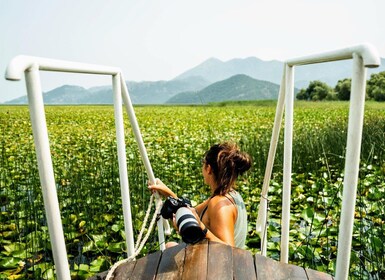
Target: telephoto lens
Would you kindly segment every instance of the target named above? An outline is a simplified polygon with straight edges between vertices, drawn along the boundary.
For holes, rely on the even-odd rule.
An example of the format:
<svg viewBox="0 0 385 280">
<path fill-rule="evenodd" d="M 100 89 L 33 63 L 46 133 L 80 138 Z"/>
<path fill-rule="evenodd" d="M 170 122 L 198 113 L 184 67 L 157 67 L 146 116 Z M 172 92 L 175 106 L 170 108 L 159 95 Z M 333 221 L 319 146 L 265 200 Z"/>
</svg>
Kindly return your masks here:
<svg viewBox="0 0 385 280">
<path fill-rule="evenodd" d="M 194 244 L 202 240 L 205 236 L 199 224 L 194 215 L 190 209 L 186 207 L 182 207 L 177 210 L 176 215 L 176 223 L 183 241 L 190 244 Z"/>
</svg>

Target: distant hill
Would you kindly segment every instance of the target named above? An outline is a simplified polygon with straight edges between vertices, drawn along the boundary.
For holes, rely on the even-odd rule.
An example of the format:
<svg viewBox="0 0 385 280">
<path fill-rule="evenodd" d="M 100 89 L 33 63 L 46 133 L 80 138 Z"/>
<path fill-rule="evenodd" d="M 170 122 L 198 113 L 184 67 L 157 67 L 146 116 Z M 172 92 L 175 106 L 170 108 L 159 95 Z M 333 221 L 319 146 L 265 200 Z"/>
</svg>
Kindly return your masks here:
<svg viewBox="0 0 385 280">
<path fill-rule="evenodd" d="M 45 104 L 88 104 L 91 99 L 93 104 L 102 104 L 109 101 L 106 97 L 93 94 L 83 87 L 70 85 L 64 85 L 53 90 L 45 93 L 43 93 L 43 99 Z M 7 104 L 27 104 L 27 96 L 22 96 L 22 97 L 4 103 Z M 112 96 L 111 101 L 112 103 Z"/>
<path fill-rule="evenodd" d="M 233 59 L 225 62 L 215 58 L 210 58 L 192 69 L 188 70 L 169 81 L 150 81 L 136 82 L 132 81 L 126 82 L 133 104 L 162 104 L 166 102 L 171 102 L 194 103 L 201 103 L 201 101 L 197 102 L 192 92 L 198 92 L 212 84 L 217 82 L 226 80 L 237 75 L 245 75 L 259 81 L 265 81 L 280 85 L 283 71 L 283 62 L 274 60 L 270 61 L 264 61 L 255 57 L 250 57 L 243 59 Z M 77 86 L 73 86 L 65 85 L 43 94 L 44 98 L 46 104 L 112 104 L 112 94 L 111 85 L 87 89 Z M 310 81 L 319 80 L 325 82 L 334 88 L 338 80 L 351 77 L 352 73 L 352 60 L 347 60 L 338 62 L 317 64 L 297 67 L 295 69 L 295 88 L 302 88 L 307 87 Z M 251 87 L 248 90 L 238 87 L 237 90 L 242 90 L 242 93 L 238 93 L 234 90 L 235 86 L 227 85 L 233 96 L 238 96 L 238 98 L 250 98 L 255 99 L 251 93 Z M 369 80 L 371 74 L 385 71 L 385 59 L 381 59 L 382 64 L 379 68 L 369 69 L 367 77 Z M 27 104 L 27 97 L 25 96 L 4 103 L 7 104 Z M 256 88 L 254 92 L 262 90 Z M 227 92 L 223 87 L 222 92 Z M 240 82 L 241 78 L 236 81 Z"/>
<path fill-rule="evenodd" d="M 173 104 L 202 104 L 212 102 L 216 102 L 238 100 L 256 100 L 277 99 L 279 92 L 279 85 L 265 81 L 257 80 L 243 74 L 239 74 L 222 81 L 214 83 L 199 91 L 195 92 L 182 92 L 169 99 L 166 103 Z"/>
<path fill-rule="evenodd" d="M 240 59 L 234 59 L 224 62 L 215 58 L 210 58 L 197 66 L 185 72 L 174 78 L 174 80 L 183 79 L 192 76 L 200 76 L 211 82 L 215 82 L 226 79 L 237 74 L 245 74 L 255 79 L 268 81 L 273 83 L 280 84 L 283 72 L 283 62 L 274 60 L 270 61 L 264 61 L 254 57 Z M 337 84 L 338 80 L 352 77 L 352 60 L 341 61 L 301 66 L 295 67 L 295 87 L 300 88 L 307 87 L 310 81 L 320 80 L 328 84 L 333 87 Z M 368 73 L 367 78 L 370 79 L 370 74 L 385 71 L 385 59 L 381 58 L 381 67 L 368 69 Z"/>
<path fill-rule="evenodd" d="M 201 89 L 205 87 L 211 83 L 201 77 L 197 76 L 191 76 L 184 79 L 167 81 L 147 82 L 128 82 L 128 88 L 133 104 L 160 104 L 165 103 L 168 99 L 177 94 L 184 91 L 196 91 Z"/>
<path fill-rule="evenodd" d="M 181 80 L 169 81 L 141 82 L 126 82 L 130 97 L 134 104 L 161 104 L 166 102 L 171 97 L 180 92 L 187 91 L 196 91 L 202 89 L 210 83 L 201 77 L 189 77 Z M 42 94 L 45 104 L 113 104 L 112 86 L 107 86 L 95 87 L 88 89 L 82 87 L 70 85 L 65 85 Z M 27 96 L 22 96 L 22 97 L 4 103 L 7 104 L 27 104 Z"/>
<path fill-rule="evenodd" d="M 238 74 L 244 74 L 256 79 L 269 81 L 275 83 L 280 83 L 281 77 L 282 75 L 283 63 L 278 61 L 264 61 L 255 57 L 251 57 L 243 59 L 234 59 L 224 62 L 215 58 L 210 58 L 197 66 L 177 76 L 174 80 L 184 79 L 191 76 L 200 76 L 213 83 L 214 82 L 221 81 Z"/>
</svg>

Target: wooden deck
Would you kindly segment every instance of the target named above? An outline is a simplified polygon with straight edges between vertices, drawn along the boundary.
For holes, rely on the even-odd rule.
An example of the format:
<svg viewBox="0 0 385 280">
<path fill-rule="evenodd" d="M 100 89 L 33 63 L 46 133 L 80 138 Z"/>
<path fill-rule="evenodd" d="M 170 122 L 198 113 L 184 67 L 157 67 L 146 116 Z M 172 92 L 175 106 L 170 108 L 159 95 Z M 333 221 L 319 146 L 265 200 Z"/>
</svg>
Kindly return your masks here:
<svg viewBox="0 0 385 280">
<path fill-rule="evenodd" d="M 189 245 L 187 246 L 183 244 L 167 249 L 162 253 L 160 251 L 131 262 L 123 264 L 115 270 L 113 279 L 117 280 L 128 279 L 141 279 L 145 280 L 152 279 L 160 280 L 171 279 L 184 279 L 188 280 L 197 279 L 201 280 L 208 279 L 234 280 L 239 279 L 243 280 L 248 279 L 293 279 L 297 280 L 308 279 L 330 280 L 333 279 L 330 275 L 310 269 L 306 269 L 290 264 L 284 264 L 257 254 L 253 256 L 250 252 L 215 242 L 203 241 L 195 245 Z M 89 280 L 104 280 L 106 276 L 107 272 L 91 277 Z"/>
</svg>

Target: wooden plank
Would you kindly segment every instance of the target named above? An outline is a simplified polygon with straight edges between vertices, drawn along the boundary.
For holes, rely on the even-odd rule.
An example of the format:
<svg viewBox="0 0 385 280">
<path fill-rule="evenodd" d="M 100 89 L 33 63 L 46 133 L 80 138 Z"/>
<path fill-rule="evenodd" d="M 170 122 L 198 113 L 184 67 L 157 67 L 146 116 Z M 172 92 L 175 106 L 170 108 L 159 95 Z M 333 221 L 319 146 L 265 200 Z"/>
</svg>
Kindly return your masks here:
<svg viewBox="0 0 385 280">
<path fill-rule="evenodd" d="M 234 280 L 241 280 L 246 279 L 255 280 L 257 279 L 254 261 L 252 254 L 248 251 L 237 248 L 233 248 L 233 266 Z"/>
<path fill-rule="evenodd" d="M 113 279 L 115 280 L 124 279 L 128 279 L 130 278 L 135 266 L 136 262 L 136 260 L 134 260 L 120 265 L 116 268 L 113 274 Z"/>
<path fill-rule="evenodd" d="M 257 279 L 263 279 L 282 280 L 286 279 L 297 280 L 307 280 L 308 278 L 304 269 L 300 267 L 289 264 L 281 263 L 271 259 L 262 256 L 256 253 L 255 258 L 255 263 L 257 274 Z"/>
<path fill-rule="evenodd" d="M 209 242 L 208 253 L 208 258 L 207 263 L 208 261 L 207 274 L 207 279 L 218 280 L 216 279 L 227 280 L 233 280 L 233 266 L 232 247 L 221 243 L 213 242 Z"/>
<path fill-rule="evenodd" d="M 186 248 L 186 254 L 184 266 L 184 270 L 182 276 L 182 280 L 192 280 L 196 279 L 199 280 L 203 280 L 207 278 L 207 262 L 208 244 L 207 239 L 201 242 L 194 245 L 188 245 Z"/>
<path fill-rule="evenodd" d="M 321 272 L 307 268 L 306 267 L 305 271 L 307 274 L 309 280 L 332 280 L 333 278 L 332 276 L 326 273 L 322 272 Z"/>
<path fill-rule="evenodd" d="M 254 280 L 258 279 L 277 280 L 289 279 L 296 280 L 333 280 L 334 278 L 326 273 L 300 267 L 289 264 L 284 264 L 257 254 L 253 257 L 249 251 L 231 247 L 224 244 L 213 242 L 209 242 L 206 240 L 194 245 L 187 246 L 183 244 L 170 248 L 161 253 L 160 251 L 137 260 L 125 263 L 116 268 L 113 277 L 114 280 L 141 279 L 155 279 L 159 280 L 182 279 L 190 280 L 199 279 L 226 279 L 233 280 L 249 279 Z M 88 280 L 104 280 L 107 274 L 107 271 L 93 276 Z"/>
<path fill-rule="evenodd" d="M 148 256 L 141 258 L 136 261 L 136 264 L 132 273 L 129 279 L 132 280 L 146 280 L 155 279 L 156 274 L 159 263 L 161 256 L 161 251 L 157 251 L 156 253 L 150 254 Z"/>
<path fill-rule="evenodd" d="M 185 259 L 185 250 L 186 244 L 184 243 L 177 246 L 172 247 L 164 250 L 159 265 L 156 280 L 162 280 L 181 279 L 183 271 L 183 267 Z"/>
</svg>

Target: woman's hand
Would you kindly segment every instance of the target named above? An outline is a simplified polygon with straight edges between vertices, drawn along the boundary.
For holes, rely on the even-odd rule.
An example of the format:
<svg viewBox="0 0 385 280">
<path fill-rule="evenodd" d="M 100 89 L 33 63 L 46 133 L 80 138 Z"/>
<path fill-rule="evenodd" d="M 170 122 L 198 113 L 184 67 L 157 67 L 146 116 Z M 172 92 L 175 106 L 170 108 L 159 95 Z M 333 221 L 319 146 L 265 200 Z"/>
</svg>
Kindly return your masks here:
<svg viewBox="0 0 385 280">
<path fill-rule="evenodd" d="M 173 214 L 173 216 L 172 220 L 173 226 L 177 233 L 179 234 L 179 229 L 177 225 L 176 218 L 175 214 Z"/>
<path fill-rule="evenodd" d="M 156 178 L 155 183 L 156 184 L 150 185 L 148 187 L 151 191 L 152 193 L 157 192 L 161 195 L 165 197 L 167 197 L 171 196 L 175 198 L 177 198 L 177 195 L 160 180 L 161 179 Z"/>
</svg>

